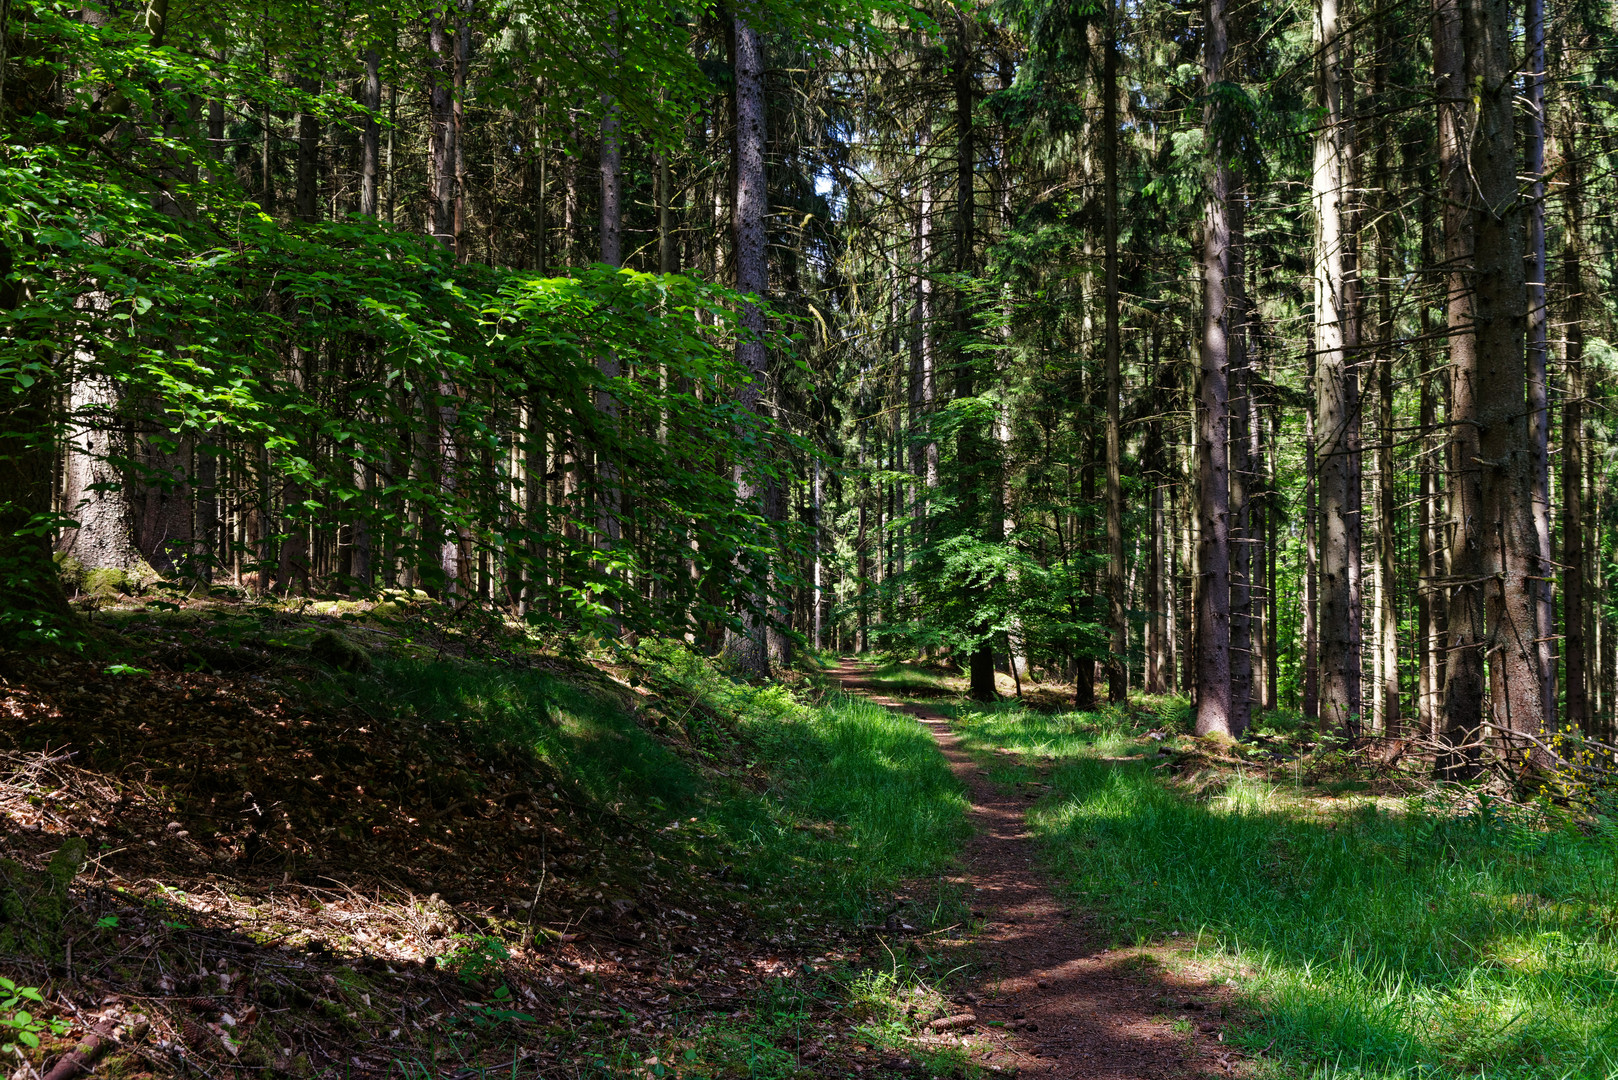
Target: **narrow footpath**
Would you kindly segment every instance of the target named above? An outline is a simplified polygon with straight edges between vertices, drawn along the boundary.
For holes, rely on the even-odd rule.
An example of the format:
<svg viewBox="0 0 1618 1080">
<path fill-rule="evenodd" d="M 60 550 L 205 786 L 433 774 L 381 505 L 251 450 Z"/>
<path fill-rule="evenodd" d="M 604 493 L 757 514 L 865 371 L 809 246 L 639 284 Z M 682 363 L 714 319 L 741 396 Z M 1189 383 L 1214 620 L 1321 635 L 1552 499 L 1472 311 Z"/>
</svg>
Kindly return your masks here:
<svg viewBox="0 0 1618 1080">
<path fill-rule="evenodd" d="M 895 699 L 862 679 L 869 666 L 845 658 L 833 672 L 845 690 L 914 717 L 926 726 L 969 793 L 974 832 L 963 855 L 963 882 L 973 890 L 973 907 L 986 921 L 977 943 L 985 967 L 973 992 L 981 1061 L 1032 1080 L 1158 1080 L 1231 1075 L 1240 1071 L 1240 1059 L 1219 1042 L 1217 991 L 1155 971 L 1140 950 L 1109 951 L 1055 897 L 1037 861 L 1036 843 L 1025 822 L 1028 797 L 998 790 L 963 747 L 944 716 Z"/>
</svg>

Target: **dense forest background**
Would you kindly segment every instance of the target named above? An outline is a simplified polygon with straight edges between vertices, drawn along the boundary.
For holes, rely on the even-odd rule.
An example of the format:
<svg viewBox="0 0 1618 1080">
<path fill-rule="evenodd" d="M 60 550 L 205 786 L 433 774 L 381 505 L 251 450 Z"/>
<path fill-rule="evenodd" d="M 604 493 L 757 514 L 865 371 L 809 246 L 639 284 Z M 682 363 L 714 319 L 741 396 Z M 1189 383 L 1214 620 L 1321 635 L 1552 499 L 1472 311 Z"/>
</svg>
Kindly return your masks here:
<svg viewBox="0 0 1618 1080">
<path fill-rule="evenodd" d="M 1199 733 L 1240 734 L 1255 710 L 1294 709 L 1349 734 L 1407 735 L 1431 747 L 1440 772 L 1473 774 L 1489 748 L 1541 759 L 1618 731 L 1611 401 L 1617 37 L 1610 5 L 1474 0 L 1337 4 L 1012 1 L 990 4 L 758 3 L 728 6 L 468 0 L 400 9 L 305 2 L 78 4 L 8 1 L 4 7 L 0 507 L 7 634 L 70 643 L 100 599 L 135 591 L 438 600 L 446 613 L 500 611 L 557 640 L 677 634 L 761 674 L 798 644 L 954 658 L 989 697 L 996 673 L 1070 681 L 1080 708 L 1136 691 L 1191 694 Z"/>
</svg>

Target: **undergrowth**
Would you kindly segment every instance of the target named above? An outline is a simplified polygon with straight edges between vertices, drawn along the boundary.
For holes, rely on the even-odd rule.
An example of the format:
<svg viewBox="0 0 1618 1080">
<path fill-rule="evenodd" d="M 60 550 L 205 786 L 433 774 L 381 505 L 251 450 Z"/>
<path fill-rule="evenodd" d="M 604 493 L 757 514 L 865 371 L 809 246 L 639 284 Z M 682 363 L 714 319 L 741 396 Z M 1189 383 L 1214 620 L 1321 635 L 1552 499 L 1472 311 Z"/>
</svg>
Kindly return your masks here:
<svg viewBox="0 0 1618 1080">
<path fill-rule="evenodd" d="M 914 1057 L 939 1077 L 970 1072 L 966 1058 L 906 1045 L 905 993 L 935 995 L 955 961 L 916 944 L 926 931 L 970 918 L 945 874 L 966 831 L 964 795 L 924 729 L 860 699 L 738 683 L 679 644 L 656 643 L 594 663 L 497 647 L 455 650 L 329 619 L 251 616 L 227 631 L 190 612 L 126 627 L 116 664 L 17 661 L 9 690 L 22 722 L 0 817 L 13 813 L 32 840 L 13 879 L 34 881 L 69 830 L 89 841 L 94 880 L 76 882 L 60 934 L 74 938 L 71 972 L 29 959 L 24 976 L 45 996 L 133 1032 L 151 1017 L 151 1034 L 107 1067 L 158 1069 L 195 1042 L 216 1058 L 238 1043 L 266 1077 L 310 1076 L 339 1061 L 355 1075 L 440 1075 L 446 1067 L 495 1074 L 753 1076 L 912 1070 Z M 201 951 L 241 998 L 225 1017 L 196 978 L 161 978 L 162 970 L 197 971 Z M 367 658 L 351 665 L 323 661 L 314 644 L 329 631 L 357 643 Z M 270 832 L 256 825 L 260 803 L 286 818 Z M 77 1033 L 33 1051 L 35 1065 L 71 1044 Z M 908 924 L 890 945 L 877 944 L 883 922 Z M 874 964 L 893 985 L 873 991 Z M 424 857 L 455 859 L 456 873 Z"/>
<path fill-rule="evenodd" d="M 1610 1078 L 1618 1074 L 1618 844 L 1531 812 L 1510 812 L 1486 799 L 1335 797 L 1353 783 L 1312 784 L 1279 764 L 1273 777 L 1237 764 L 1174 780 L 1154 766 L 1161 741 L 1146 734 L 1161 717 L 1127 718 L 1117 713 L 1043 716 L 1008 707 L 964 713 L 960 728 L 979 750 L 1015 750 L 1001 775 L 1012 780 L 1038 772 L 1050 787 L 1029 815 L 1054 874 L 1074 902 L 1095 911 L 1116 945 L 1191 942 L 1183 959 L 1230 982 L 1245 1001 L 1251 1022 L 1232 1037 L 1262 1059 L 1260 1071 L 1289 1076 L 1395 1077 Z"/>
</svg>

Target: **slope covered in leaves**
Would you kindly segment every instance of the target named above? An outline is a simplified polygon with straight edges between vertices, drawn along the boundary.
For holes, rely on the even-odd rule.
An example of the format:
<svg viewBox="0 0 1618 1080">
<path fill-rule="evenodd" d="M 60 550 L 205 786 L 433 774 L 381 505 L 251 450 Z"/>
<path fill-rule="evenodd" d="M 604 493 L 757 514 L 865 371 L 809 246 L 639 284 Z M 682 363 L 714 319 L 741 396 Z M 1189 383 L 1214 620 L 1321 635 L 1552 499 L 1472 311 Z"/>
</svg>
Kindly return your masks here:
<svg viewBox="0 0 1618 1080">
<path fill-rule="evenodd" d="M 214 611 L 126 624 L 120 661 L 4 656 L 0 797 L 8 904 L 0 945 L 7 972 L 42 990 L 61 1034 L 46 1032 L 34 1063 L 46 1065 L 88 1030 L 116 1036 L 126 1072 L 174 1073 L 232 1063 L 277 1075 L 380 1074 L 410 1062 L 431 1070 L 524 1061 L 524 1069 L 680 1045 L 703 1076 L 727 1071 L 694 1032 L 747 1021 L 757 1003 L 845 961 L 858 964 L 874 909 L 889 913 L 900 879 L 936 877 L 960 832 L 960 794 L 919 731 L 873 728 L 856 703 L 736 685 L 674 646 L 601 667 L 395 623 L 369 629 L 332 619 L 284 617 L 251 624 Z M 50 858 L 83 841 L 83 872 L 58 896 L 43 870 Z M 820 993 L 815 1008 L 834 1011 L 838 993 Z"/>
</svg>

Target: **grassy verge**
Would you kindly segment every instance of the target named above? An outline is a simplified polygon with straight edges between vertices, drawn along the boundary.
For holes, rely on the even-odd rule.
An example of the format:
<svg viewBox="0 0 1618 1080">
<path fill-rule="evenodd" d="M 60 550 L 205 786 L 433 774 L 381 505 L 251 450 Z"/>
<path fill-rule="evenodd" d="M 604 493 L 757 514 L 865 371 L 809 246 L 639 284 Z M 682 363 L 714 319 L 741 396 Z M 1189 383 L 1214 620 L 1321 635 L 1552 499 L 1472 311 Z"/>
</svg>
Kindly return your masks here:
<svg viewBox="0 0 1618 1080">
<path fill-rule="evenodd" d="M 754 888 L 845 921 L 869 921 L 872 905 L 885 899 L 902 881 L 937 874 L 948 864 L 966 833 L 967 799 L 926 731 L 910 720 L 856 697 L 830 692 L 809 702 L 778 685 L 758 688 L 726 679 L 705 662 L 684 650 L 664 647 L 645 656 L 651 685 L 676 689 L 683 696 L 706 703 L 716 721 L 735 733 L 755 775 L 754 792 L 746 797 L 733 790 L 711 803 L 706 819 L 737 855 L 739 869 Z"/>
<path fill-rule="evenodd" d="M 1029 815 L 1054 873 L 1076 903 L 1096 911 L 1116 943 L 1189 943 L 1174 955 L 1236 986 L 1252 1021 L 1238 1037 L 1277 1076 L 1607 1078 L 1618 1074 L 1618 844 L 1475 803 L 1463 814 L 1417 798 L 1333 795 L 1347 785 L 1312 786 L 1298 763 L 1267 771 L 1234 764 L 1171 780 L 1157 749 L 1186 740 L 1144 738 L 1146 727 L 1103 715 L 1039 716 L 1004 709 L 963 714 L 961 729 L 979 750 L 1003 749 L 1002 780 L 1026 780 L 1037 770 L 1050 789 Z"/>
</svg>

